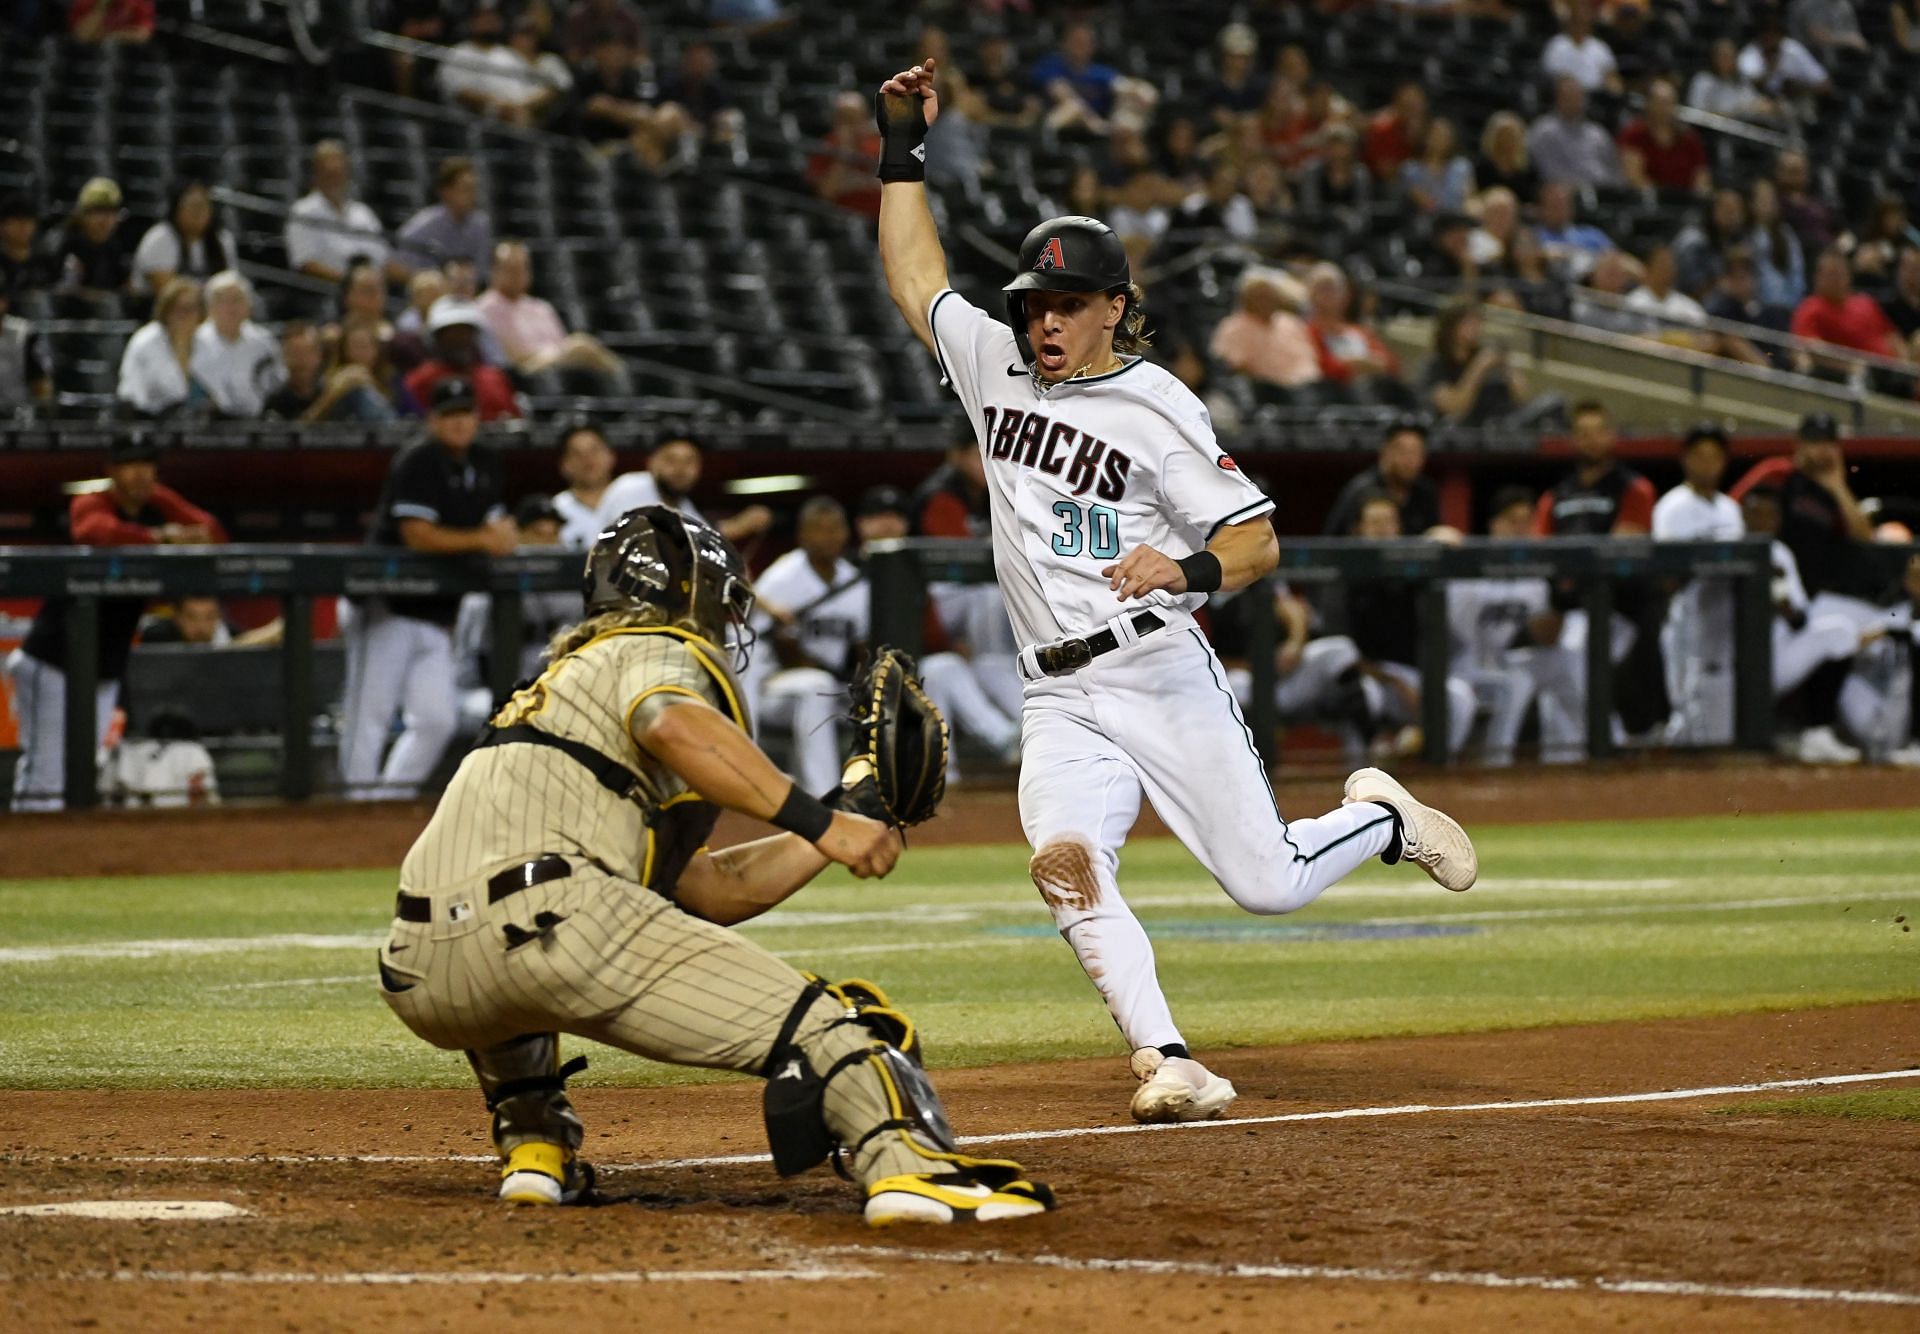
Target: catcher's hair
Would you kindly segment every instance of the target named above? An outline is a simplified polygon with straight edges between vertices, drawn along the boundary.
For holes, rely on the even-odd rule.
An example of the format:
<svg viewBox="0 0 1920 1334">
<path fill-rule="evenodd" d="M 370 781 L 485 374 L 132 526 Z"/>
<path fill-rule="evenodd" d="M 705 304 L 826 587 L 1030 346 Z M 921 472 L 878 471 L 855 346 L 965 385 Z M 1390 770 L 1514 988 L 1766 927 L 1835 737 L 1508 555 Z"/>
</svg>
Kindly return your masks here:
<svg viewBox="0 0 1920 1334">
<path fill-rule="evenodd" d="M 667 623 L 665 613 L 657 607 L 648 606 L 604 612 L 559 631 L 548 644 L 547 659 L 552 661 L 577 650 L 597 636 L 614 630 L 662 625 Z"/>
<path fill-rule="evenodd" d="M 1114 334 L 1114 350 L 1116 354 L 1135 355 L 1143 353 L 1151 344 L 1151 338 L 1146 332 L 1146 317 L 1143 292 L 1138 284 L 1129 282 L 1124 290 L 1128 300 L 1126 313 Z"/>
</svg>

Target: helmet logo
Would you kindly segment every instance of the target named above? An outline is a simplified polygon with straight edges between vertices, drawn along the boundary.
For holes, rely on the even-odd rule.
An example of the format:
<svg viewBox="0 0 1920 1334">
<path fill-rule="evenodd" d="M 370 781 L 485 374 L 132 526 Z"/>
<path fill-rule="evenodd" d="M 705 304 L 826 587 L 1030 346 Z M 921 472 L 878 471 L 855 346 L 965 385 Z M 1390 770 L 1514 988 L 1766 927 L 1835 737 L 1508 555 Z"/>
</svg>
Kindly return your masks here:
<svg viewBox="0 0 1920 1334">
<path fill-rule="evenodd" d="M 1058 237 L 1050 237 L 1034 265 L 1034 270 L 1064 269 L 1066 265 L 1062 246 Z"/>
</svg>

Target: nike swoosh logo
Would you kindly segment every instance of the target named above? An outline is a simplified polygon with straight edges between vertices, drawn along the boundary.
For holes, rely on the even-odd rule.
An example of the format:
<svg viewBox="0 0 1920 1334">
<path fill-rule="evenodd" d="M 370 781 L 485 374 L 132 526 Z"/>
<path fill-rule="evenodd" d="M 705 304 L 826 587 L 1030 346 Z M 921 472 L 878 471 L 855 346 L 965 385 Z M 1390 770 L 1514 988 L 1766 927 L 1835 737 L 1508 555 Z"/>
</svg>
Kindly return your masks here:
<svg viewBox="0 0 1920 1334">
<path fill-rule="evenodd" d="M 1018 366 L 1009 366 L 1007 370 L 1007 375 L 1011 377 L 1025 376 L 1029 373 L 1026 368 Z"/>
<path fill-rule="evenodd" d="M 411 946 L 403 945 L 388 945 L 388 953 L 393 954 L 405 951 Z"/>
</svg>

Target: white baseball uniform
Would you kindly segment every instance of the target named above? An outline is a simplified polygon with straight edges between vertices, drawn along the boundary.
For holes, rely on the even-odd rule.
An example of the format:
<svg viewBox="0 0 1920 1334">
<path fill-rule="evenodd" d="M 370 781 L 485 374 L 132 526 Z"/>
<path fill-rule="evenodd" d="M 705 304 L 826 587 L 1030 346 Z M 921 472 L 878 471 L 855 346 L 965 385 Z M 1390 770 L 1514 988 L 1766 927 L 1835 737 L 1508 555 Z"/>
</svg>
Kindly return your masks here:
<svg viewBox="0 0 1920 1334">
<path fill-rule="evenodd" d="M 1551 589 L 1544 578 L 1477 578 L 1449 581 L 1446 586 L 1450 637 L 1453 649 L 1449 676 L 1469 683 L 1478 708 L 1488 714 L 1481 758 L 1489 766 L 1510 766 L 1525 718 L 1543 680 L 1556 679 L 1558 648 L 1529 646 L 1527 632 L 1530 619 L 1550 609 Z"/>
<path fill-rule="evenodd" d="M 1025 675 L 1020 803 L 1036 885 L 1132 1049 L 1182 1042 L 1155 975 L 1152 945 L 1116 886 L 1118 855 L 1145 798 L 1236 902 L 1253 912 L 1280 913 L 1303 907 L 1357 866 L 1395 845 L 1392 815 L 1375 803 L 1344 806 L 1323 817 L 1289 823 L 1280 816 L 1265 772 L 1220 663 L 1192 618 L 1204 595 L 1157 592 L 1121 605 L 1100 571 L 1142 543 L 1178 558 L 1198 550 L 1223 526 L 1259 518 L 1273 506 L 1217 446 L 1206 408 L 1173 375 L 1143 359 L 1128 358 L 1118 370 L 1043 387 L 1027 372 L 1009 328 L 947 288 L 930 302 L 929 323 L 941 369 L 966 409 L 982 451 L 989 488 L 995 561 Z M 1037 669 L 1038 646 L 1110 630 L 1118 646 L 1071 674 L 1044 677 Z"/>
<path fill-rule="evenodd" d="M 845 558 L 836 559 L 831 580 L 822 577 L 798 548 L 776 559 L 754 584 L 762 608 L 776 608 L 797 617 L 797 646 L 819 666 L 783 669 L 767 640 L 775 622 L 765 609 L 755 613 L 753 625 L 762 640 L 742 677 L 755 721 L 791 728 L 794 776 L 804 790 L 821 796 L 839 784 L 841 761 L 837 721 L 848 712 L 849 702 L 845 684 L 852 666 L 855 647 L 869 636 L 870 597 L 867 583 L 858 568 Z"/>
<path fill-rule="evenodd" d="M 1734 605 L 1732 584 L 1725 577 L 1703 576 L 1692 579 L 1671 598 L 1661 634 L 1662 655 L 1672 710 L 1667 733 L 1670 744 L 1690 746 L 1722 746 L 1732 743 L 1734 727 Z M 1655 541 L 1728 540 L 1741 537 L 1746 529 L 1739 504 L 1723 492 L 1704 496 L 1684 483 L 1662 496 L 1653 508 L 1651 532 Z"/>
<path fill-rule="evenodd" d="M 562 490 L 552 497 L 562 517 L 561 545 L 571 550 L 590 549 L 601 531 L 631 509 L 664 503 L 655 478 L 647 471 L 641 470 L 614 477 L 596 504 L 589 506 L 570 490 Z M 689 499 L 683 497 L 674 508 L 691 518 L 702 519 L 701 514 Z"/>
</svg>

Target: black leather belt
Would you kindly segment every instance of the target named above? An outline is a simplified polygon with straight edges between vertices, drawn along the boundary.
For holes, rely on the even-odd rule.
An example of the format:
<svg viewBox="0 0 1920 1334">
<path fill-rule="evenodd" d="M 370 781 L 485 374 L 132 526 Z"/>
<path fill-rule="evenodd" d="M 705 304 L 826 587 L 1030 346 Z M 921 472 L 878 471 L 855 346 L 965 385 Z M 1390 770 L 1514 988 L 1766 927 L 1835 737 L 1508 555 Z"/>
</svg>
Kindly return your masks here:
<svg viewBox="0 0 1920 1334">
<path fill-rule="evenodd" d="M 1108 627 L 1083 638 L 1069 639 L 1035 649 L 1035 660 L 1043 674 L 1049 676 L 1066 675 L 1084 668 L 1096 658 L 1119 648 L 1118 636 Z M 1146 611 L 1135 615 L 1130 622 L 1138 637 L 1161 629 L 1166 623 L 1157 613 Z"/>
<path fill-rule="evenodd" d="M 492 904 L 528 888 L 572 875 L 574 867 L 567 859 L 556 854 L 547 854 L 499 873 L 487 880 L 488 902 Z M 431 923 L 431 898 L 402 893 L 397 894 L 395 914 L 400 920 L 420 924 Z"/>
</svg>

